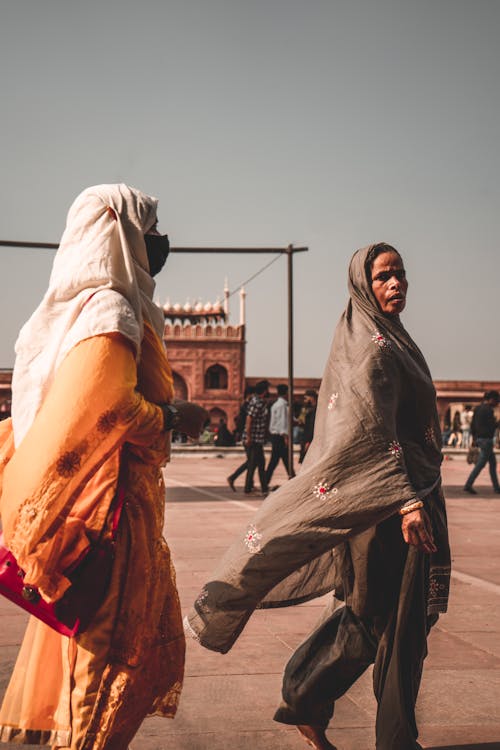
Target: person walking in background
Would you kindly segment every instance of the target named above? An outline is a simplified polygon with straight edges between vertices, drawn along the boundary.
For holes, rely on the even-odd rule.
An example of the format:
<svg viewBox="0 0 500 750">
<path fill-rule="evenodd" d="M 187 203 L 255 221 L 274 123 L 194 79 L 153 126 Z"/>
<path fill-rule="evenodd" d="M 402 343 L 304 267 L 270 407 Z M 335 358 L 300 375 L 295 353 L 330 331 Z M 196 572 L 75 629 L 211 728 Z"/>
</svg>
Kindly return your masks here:
<svg viewBox="0 0 500 750">
<path fill-rule="evenodd" d="M 198 443 L 201 445 L 213 445 L 214 443 L 215 434 L 211 426 L 211 420 L 207 419 L 204 426 L 202 431 L 198 439 Z"/>
<path fill-rule="evenodd" d="M 214 444 L 219 447 L 230 447 L 235 445 L 235 441 L 234 436 L 229 430 L 225 418 L 220 418 L 215 437 Z"/>
<path fill-rule="evenodd" d="M 301 448 L 299 458 L 299 463 L 302 463 L 313 439 L 317 405 L 317 393 L 313 390 L 306 390 L 304 397 L 304 407 L 302 419 L 303 425 L 303 429 L 301 443 Z"/>
<path fill-rule="evenodd" d="M 447 447 L 448 442 L 451 432 L 451 411 L 449 406 L 445 414 L 443 422 L 442 438 L 442 445 Z"/>
<path fill-rule="evenodd" d="M 103 588 L 86 630 L 69 639 L 32 616 L 0 711 L 0 737 L 4 742 L 49 744 L 58 750 L 115 750 L 127 747 L 147 714 L 174 717 L 182 687 L 185 646 L 179 602 L 170 552 L 163 535 L 165 491 L 161 469 L 170 458 L 170 430 L 174 427 L 195 438 L 208 415 L 200 406 L 173 400 L 173 378 L 163 342 L 164 313 L 153 301 L 154 279 L 168 256 L 168 238 L 157 232 L 157 200 L 123 184 L 95 186 L 84 191 L 72 205 L 43 300 L 22 329 L 17 340 L 13 382 L 12 418 L 0 424 L 0 506 L 5 542 L 25 573 L 25 585 L 35 587 L 46 602 L 57 602 L 74 588 L 69 581 L 90 547 L 101 539 L 110 539 L 116 521 L 109 580 L 103 565 L 85 587 L 76 587 L 75 600 L 83 603 L 94 589 Z M 124 496 L 119 522 L 114 520 L 116 504 Z"/>
<path fill-rule="evenodd" d="M 473 415 L 473 411 L 470 405 L 465 405 L 465 406 L 460 415 L 460 423 L 462 434 L 462 443 L 461 447 L 468 450 L 470 444 L 471 428 L 472 421 Z"/>
<path fill-rule="evenodd" d="M 448 439 L 447 445 L 453 447 L 457 448 L 461 447 L 462 438 L 461 425 L 461 416 L 459 411 L 457 409 L 454 414 L 453 418 L 452 429 L 451 433 Z"/>
<path fill-rule="evenodd" d="M 248 404 L 246 421 L 243 442 L 247 450 L 248 464 L 244 490 L 247 494 L 252 491 L 255 469 L 258 470 L 262 494 L 267 494 L 268 490 L 265 469 L 264 446 L 267 437 L 268 423 L 268 409 L 266 400 L 268 396 L 269 381 L 265 380 L 257 383 L 255 387 L 255 393 Z"/>
<path fill-rule="evenodd" d="M 242 439 L 245 428 L 246 419 L 248 406 L 252 397 L 255 393 L 255 386 L 246 386 L 244 393 L 244 400 L 240 407 L 240 409 L 235 421 L 236 433 L 236 440 L 238 441 Z M 236 493 L 235 483 L 236 479 L 242 474 L 247 471 L 248 465 L 248 453 L 246 447 L 244 446 L 247 459 L 230 475 L 227 478 L 227 482 L 232 490 Z"/>
<path fill-rule="evenodd" d="M 268 488 L 275 469 L 281 459 L 288 473 L 288 414 L 289 410 L 288 401 L 288 386 L 284 384 L 278 384 L 277 389 L 278 397 L 271 407 L 270 412 L 270 417 L 269 430 L 272 448 L 271 456 L 266 471 L 266 483 Z"/>
<path fill-rule="evenodd" d="M 479 455 L 478 459 L 464 486 L 464 492 L 474 495 L 478 493 L 473 487 L 474 482 L 484 467 L 489 464 L 490 476 L 495 494 L 500 494 L 500 487 L 497 474 L 496 461 L 494 450 L 494 438 L 498 423 L 496 419 L 494 410 L 500 402 L 500 395 L 498 391 L 494 390 L 485 393 L 482 403 L 474 410 L 471 426 L 471 431 L 474 442 L 479 448 Z"/>
</svg>

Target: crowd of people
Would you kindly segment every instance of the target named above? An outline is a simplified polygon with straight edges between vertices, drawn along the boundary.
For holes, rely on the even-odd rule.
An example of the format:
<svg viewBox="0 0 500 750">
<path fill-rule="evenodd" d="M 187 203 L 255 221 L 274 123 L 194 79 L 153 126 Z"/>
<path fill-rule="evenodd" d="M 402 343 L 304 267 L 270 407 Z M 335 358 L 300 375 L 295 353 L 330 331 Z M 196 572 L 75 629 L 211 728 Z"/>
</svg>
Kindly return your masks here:
<svg viewBox="0 0 500 750">
<path fill-rule="evenodd" d="M 236 491 L 235 481 L 245 472 L 244 493 L 249 494 L 255 491 L 254 478 L 256 470 L 259 477 L 261 493 L 267 495 L 271 486 L 271 480 L 276 468 L 281 460 L 289 476 L 289 417 L 288 386 L 282 383 L 277 386 L 276 395 L 270 393 L 270 382 L 264 379 L 253 386 L 249 386 L 245 389 L 244 400 L 240 408 L 236 421 L 234 434 L 235 442 L 241 442 L 245 449 L 246 460 L 226 478 L 231 490 Z M 308 389 L 293 419 L 293 440 L 301 445 L 299 463 L 303 460 L 312 439 L 316 410 L 317 393 Z M 271 453 L 266 466 L 264 447 L 269 441 L 271 445 Z"/>
<path fill-rule="evenodd" d="M 468 450 L 471 446 L 475 445 L 475 433 L 473 427 L 473 418 L 478 405 L 465 404 L 459 409 L 455 409 L 452 414 L 450 409 L 445 416 L 442 437 L 443 445 L 447 447 Z M 495 448 L 500 448 L 500 429 L 498 425 L 498 417 L 496 417 L 496 425 L 492 437 Z"/>
<path fill-rule="evenodd" d="M 473 409 L 471 405 L 467 404 L 461 410 L 455 409 L 452 417 L 449 411 L 445 417 L 443 435 L 443 445 L 456 448 L 468 449 L 471 442 L 471 427 L 473 415 Z"/>
</svg>

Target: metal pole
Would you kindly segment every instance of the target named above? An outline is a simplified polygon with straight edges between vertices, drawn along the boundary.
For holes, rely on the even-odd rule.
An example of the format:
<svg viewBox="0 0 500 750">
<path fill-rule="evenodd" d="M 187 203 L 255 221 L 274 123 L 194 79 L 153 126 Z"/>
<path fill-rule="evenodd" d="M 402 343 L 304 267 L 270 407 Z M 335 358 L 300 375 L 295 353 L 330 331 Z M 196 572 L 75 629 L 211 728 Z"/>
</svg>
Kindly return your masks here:
<svg viewBox="0 0 500 750">
<path fill-rule="evenodd" d="M 180 247 L 170 246 L 170 253 L 222 254 L 281 254 L 288 253 L 288 249 L 273 247 L 262 247 L 258 248 L 250 247 Z M 60 246 L 56 243 L 28 242 L 22 241 L 0 240 L 0 247 L 18 247 L 48 249 L 56 249 Z M 305 252 L 309 249 L 306 247 L 293 248 L 293 252 Z"/>
<path fill-rule="evenodd" d="M 289 245 L 287 249 L 288 285 L 288 397 L 289 401 L 288 420 L 288 449 L 289 477 L 295 477 L 293 455 L 293 414 L 294 394 L 293 371 L 294 358 L 293 355 L 293 267 L 293 246 Z"/>
</svg>

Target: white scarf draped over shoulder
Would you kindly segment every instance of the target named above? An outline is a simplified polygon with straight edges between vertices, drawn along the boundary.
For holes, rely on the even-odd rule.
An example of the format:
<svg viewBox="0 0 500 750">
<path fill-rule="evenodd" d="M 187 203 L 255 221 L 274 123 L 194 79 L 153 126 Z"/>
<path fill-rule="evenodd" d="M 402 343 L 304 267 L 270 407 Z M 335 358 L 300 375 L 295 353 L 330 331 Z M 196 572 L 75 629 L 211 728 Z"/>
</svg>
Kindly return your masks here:
<svg viewBox="0 0 500 750">
<path fill-rule="evenodd" d="M 161 310 L 152 300 L 155 284 L 150 275 L 144 235 L 157 221 L 157 200 L 123 184 L 91 186 L 79 195 L 69 210 L 65 229 L 53 265 L 48 288 L 40 304 L 21 330 L 16 345 L 16 358 L 13 375 L 12 417 L 15 443 L 19 444 L 31 425 L 52 383 L 56 371 L 66 354 L 79 342 L 96 335 L 119 332 L 131 342 L 138 358 L 143 334 L 144 321 L 148 322 L 159 336 L 163 336 L 164 318 Z"/>
</svg>

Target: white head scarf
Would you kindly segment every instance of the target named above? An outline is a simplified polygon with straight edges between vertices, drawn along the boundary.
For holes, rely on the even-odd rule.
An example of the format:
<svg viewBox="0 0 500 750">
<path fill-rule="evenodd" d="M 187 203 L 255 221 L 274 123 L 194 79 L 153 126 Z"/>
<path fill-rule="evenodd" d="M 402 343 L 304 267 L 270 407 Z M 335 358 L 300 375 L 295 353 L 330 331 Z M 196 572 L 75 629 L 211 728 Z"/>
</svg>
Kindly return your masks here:
<svg viewBox="0 0 500 750">
<path fill-rule="evenodd" d="M 157 219 L 157 200 L 123 184 L 92 186 L 81 193 L 70 208 L 64 233 L 54 261 L 48 289 L 41 303 L 21 330 L 16 345 L 16 359 L 13 376 L 12 418 L 16 446 L 20 442 L 32 423 L 52 383 L 56 370 L 69 350 L 82 340 L 100 334 L 120 332 L 132 342 L 138 358 L 143 334 L 143 325 L 146 320 L 159 335 L 163 336 L 164 318 L 161 310 L 152 300 L 155 284 L 149 273 L 149 267 L 143 235 L 153 227 Z"/>
</svg>

